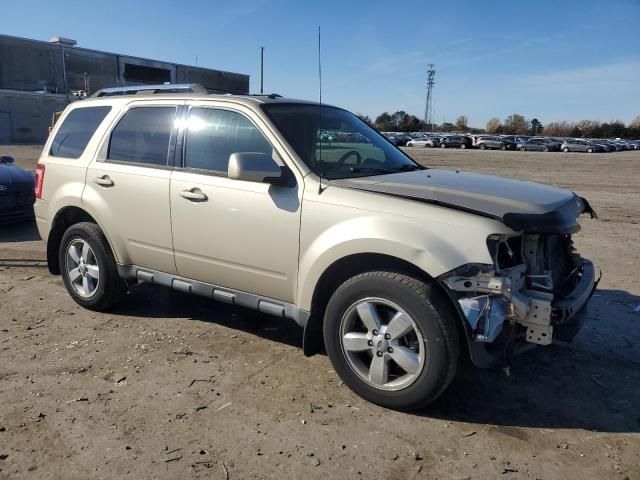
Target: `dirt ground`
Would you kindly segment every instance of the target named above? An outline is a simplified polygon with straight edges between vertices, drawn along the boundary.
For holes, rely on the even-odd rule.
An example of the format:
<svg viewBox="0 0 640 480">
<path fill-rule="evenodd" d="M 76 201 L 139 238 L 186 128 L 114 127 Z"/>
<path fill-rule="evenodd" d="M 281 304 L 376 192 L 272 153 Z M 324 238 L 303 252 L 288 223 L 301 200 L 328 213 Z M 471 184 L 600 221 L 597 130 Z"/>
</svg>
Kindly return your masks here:
<svg viewBox="0 0 640 480">
<path fill-rule="evenodd" d="M 575 237 L 578 248 L 602 267 L 603 279 L 591 303 L 590 318 L 574 343 L 540 348 L 520 356 L 508 371 L 464 370 L 444 396 L 429 408 L 413 414 L 385 410 L 356 397 L 338 379 L 325 355 L 304 358 L 301 349 L 301 330 L 291 323 L 173 291 L 142 286 L 133 289 L 123 307 L 102 315 L 79 308 L 67 294 L 60 278 L 47 273 L 44 246 L 32 224 L 0 227 L 0 478 L 78 479 L 97 478 L 200 478 L 489 479 L 640 479 L 640 314 L 632 311 L 640 302 L 640 223 L 640 152 L 605 154 L 553 154 L 407 149 L 408 153 L 427 165 L 491 173 L 561 185 L 587 197 L 601 217 L 596 221 L 583 216 L 583 230 Z M 0 152 L 15 156 L 18 163 L 33 170 L 38 147 L 0 147 Z"/>
</svg>

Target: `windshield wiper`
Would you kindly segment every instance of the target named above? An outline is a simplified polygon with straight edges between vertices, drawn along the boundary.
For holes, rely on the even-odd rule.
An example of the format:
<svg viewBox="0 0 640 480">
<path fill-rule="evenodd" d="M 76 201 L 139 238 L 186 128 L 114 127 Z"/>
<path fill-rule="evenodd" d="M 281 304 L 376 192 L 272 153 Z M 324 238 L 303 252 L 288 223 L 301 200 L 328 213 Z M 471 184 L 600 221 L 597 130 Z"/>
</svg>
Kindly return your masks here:
<svg viewBox="0 0 640 480">
<path fill-rule="evenodd" d="M 405 164 L 407 165 L 402 165 L 398 167 L 397 167 L 392 171 L 397 172 L 405 172 L 419 170 L 423 170 L 420 166 L 412 164 Z"/>
<path fill-rule="evenodd" d="M 386 168 L 374 167 L 370 167 L 365 166 L 361 167 L 351 167 L 350 171 L 353 173 L 361 173 L 368 172 L 385 174 L 388 173 L 394 173 L 394 170 L 384 169 Z"/>
</svg>

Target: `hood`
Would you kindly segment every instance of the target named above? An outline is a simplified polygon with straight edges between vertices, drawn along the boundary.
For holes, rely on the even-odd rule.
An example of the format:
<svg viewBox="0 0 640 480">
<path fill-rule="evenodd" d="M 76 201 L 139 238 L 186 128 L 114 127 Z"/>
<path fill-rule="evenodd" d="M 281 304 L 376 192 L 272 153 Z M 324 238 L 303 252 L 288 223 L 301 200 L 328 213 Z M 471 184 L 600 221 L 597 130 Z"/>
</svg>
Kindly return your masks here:
<svg viewBox="0 0 640 480">
<path fill-rule="evenodd" d="M 14 165 L 0 164 L 0 194 L 5 194 L 19 189 L 28 188 L 34 189 L 34 175 L 21 168 Z"/>
<path fill-rule="evenodd" d="M 537 183 L 474 173 L 433 169 L 419 171 L 332 181 L 333 185 L 404 198 L 456 209 L 499 220 L 512 230 L 545 233 L 571 232 L 580 229 L 576 218 L 584 211 L 596 216 L 586 200 L 567 190 Z"/>
</svg>

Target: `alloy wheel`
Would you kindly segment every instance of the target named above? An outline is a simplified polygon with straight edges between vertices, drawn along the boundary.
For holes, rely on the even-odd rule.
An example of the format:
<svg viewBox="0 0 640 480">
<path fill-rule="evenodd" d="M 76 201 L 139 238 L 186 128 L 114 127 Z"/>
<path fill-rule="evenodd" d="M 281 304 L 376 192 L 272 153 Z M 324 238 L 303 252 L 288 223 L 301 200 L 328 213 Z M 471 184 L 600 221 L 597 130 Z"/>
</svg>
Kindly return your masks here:
<svg viewBox="0 0 640 480">
<path fill-rule="evenodd" d="M 84 240 L 79 238 L 72 241 L 67 249 L 66 258 L 66 263 L 67 275 L 70 283 L 78 295 L 84 298 L 88 298 L 95 294 L 99 284 L 99 268 L 95 254 L 89 244 Z"/>
<path fill-rule="evenodd" d="M 373 297 L 359 300 L 347 309 L 341 321 L 340 336 L 342 349 L 350 367 L 362 380 L 376 388 L 391 391 L 403 389 L 414 383 L 424 368 L 426 361 L 426 346 L 422 335 L 414 319 L 396 303 L 382 298 Z"/>
</svg>

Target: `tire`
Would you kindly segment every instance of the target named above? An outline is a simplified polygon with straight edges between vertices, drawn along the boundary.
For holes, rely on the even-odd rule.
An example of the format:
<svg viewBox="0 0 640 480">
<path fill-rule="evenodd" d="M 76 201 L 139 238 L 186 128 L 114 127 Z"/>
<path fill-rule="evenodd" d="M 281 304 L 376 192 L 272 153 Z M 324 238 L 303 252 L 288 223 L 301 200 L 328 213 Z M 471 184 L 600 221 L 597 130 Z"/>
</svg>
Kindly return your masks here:
<svg viewBox="0 0 640 480">
<path fill-rule="evenodd" d="M 585 151 L 588 153 L 593 153 L 593 148 L 589 148 Z"/>
<path fill-rule="evenodd" d="M 70 226 L 63 235 L 59 251 L 59 263 L 64 284 L 74 301 L 87 309 L 98 311 L 107 310 L 122 301 L 127 291 L 126 282 L 118 275 L 116 262 L 107 240 L 102 231 L 95 223 L 83 222 Z M 73 256 L 79 257 L 81 262 L 74 260 Z"/>
<path fill-rule="evenodd" d="M 480 145 L 480 149 L 483 150 L 485 150 L 487 148 L 485 144 L 484 143 Z"/>
<path fill-rule="evenodd" d="M 567 153 L 569 152 L 569 148 L 568 147 L 564 147 L 563 150 L 563 152 Z"/>
<path fill-rule="evenodd" d="M 507 149 L 507 146 L 505 145 L 501 145 L 500 149 L 501 148 L 502 151 L 503 149 L 503 151 Z"/>
<path fill-rule="evenodd" d="M 524 147 L 520 147 L 520 151 L 522 152 L 526 152 L 526 147 L 522 146 Z"/>
<path fill-rule="evenodd" d="M 441 143 L 440 146 L 440 148 L 447 148 L 447 147 L 445 143 Z"/>
<path fill-rule="evenodd" d="M 354 392 L 369 401 L 387 408 L 407 410 L 419 408 L 431 403 L 446 390 L 455 375 L 460 353 L 460 342 L 458 334 L 458 317 L 449 302 L 435 286 L 404 274 L 385 271 L 371 271 L 356 276 L 348 280 L 335 291 L 326 308 L 323 327 L 324 340 L 328 355 L 338 375 Z M 387 339 L 385 320 L 393 318 L 394 312 L 403 314 L 402 327 L 397 328 L 396 333 L 410 323 L 409 334 Z M 380 330 L 365 327 L 359 308 L 371 313 L 370 304 L 378 315 Z M 381 376 L 373 376 L 372 369 L 374 362 L 386 364 L 388 369 L 375 369 Z M 402 363 L 411 357 L 407 371 L 396 362 L 397 357 Z M 345 347 L 347 334 L 358 336 L 348 340 L 358 342 Z"/>
<path fill-rule="evenodd" d="M 460 146 L 461 149 L 465 149 L 467 148 L 465 143 L 462 143 Z"/>
<path fill-rule="evenodd" d="M 549 147 L 545 147 L 547 146 L 543 147 L 542 151 L 545 152 L 549 152 Z"/>
</svg>

